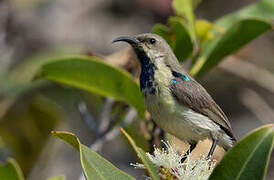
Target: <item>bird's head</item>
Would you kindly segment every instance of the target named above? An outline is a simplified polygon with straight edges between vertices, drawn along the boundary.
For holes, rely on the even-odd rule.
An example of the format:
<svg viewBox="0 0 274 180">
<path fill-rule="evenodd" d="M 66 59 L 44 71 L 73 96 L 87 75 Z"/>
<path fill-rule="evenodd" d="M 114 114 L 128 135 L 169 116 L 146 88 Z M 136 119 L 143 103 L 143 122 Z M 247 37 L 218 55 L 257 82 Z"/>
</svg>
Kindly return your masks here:
<svg viewBox="0 0 274 180">
<path fill-rule="evenodd" d="M 172 63 L 176 63 L 177 60 L 170 47 L 166 41 L 158 35 L 150 33 L 145 33 L 140 35 L 132 36 L 122 36 L 117 38 L 112 42 L 117 42 L 122 41 L 126 42 L 130 44 L 134 50 L 139 60 L 142 65 L 150 63 L 154 64 L 163 63 L 168 64 Z M 171 62 L 174 61 L 176 62 Z"/>
</svg>

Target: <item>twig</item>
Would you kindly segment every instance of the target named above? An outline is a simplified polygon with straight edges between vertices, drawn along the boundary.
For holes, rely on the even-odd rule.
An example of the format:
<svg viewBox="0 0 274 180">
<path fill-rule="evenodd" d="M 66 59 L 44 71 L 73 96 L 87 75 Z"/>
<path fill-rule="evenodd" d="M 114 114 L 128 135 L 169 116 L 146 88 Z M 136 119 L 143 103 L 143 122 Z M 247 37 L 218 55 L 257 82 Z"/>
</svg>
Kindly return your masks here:
<svg viewBox="0 0 274 180">
<path fill-rule="evenodd" d="M 109 116 L 110 118 L 110 113 L 113 105 L 115 101 L 109 98 L 106 98 L 105 103 L 104 103 L 101 111 L 98 118 L 99 125 L 95 122 L 95 118 L 88 112 L 88 110 L 87 106 L 85 102 L 81 100 L 82 101 L 77 102 L 76 106 L 81 116 L 81 118 L 88 126 L 94 134 L 95 136 L 95 140 L 102 136 L 102 135 L 106 133 L 106 132 L 110 127 L 112 123 L 111 122 Z"/>
<path fill-rule="evenodd" d="M 97 122 L 99 123 L 98 128 L 98 130 L 97 130 L 99 133 L 100 134 L 106 130 L 110 124 L 110 114 L 112 107 L 114 103 L 114 100 L 110 98 L 106 98 L 106 99 L 103 106 L 98 118 L 98 121 Z"/>
<path fill-rule="evenodd" d="M 90 145 L 90 148 L 94 150 L 95 151 L 99 151 L 102 147 L 104 143 L 109 141 L 115 138 L 120 132 L 120 126 L 118 126 L 109 131 L 103 136 L 95 141 L 95 142 Z M 134 120 L 137 115 L 136 109 L 130 108 L 126 115 L 122 125 L 122 127 L 126 127 L 128 125 Z"/>
<path fill-rule="evenodd" d="M 110 118 L 110 112 L 113 106 L 114 102 L 114 100 L 107 98 L 104 104 L 101 112 L 99 116 L 99 120 L 97 121 L 101 121 L 100 125 L 98 126 L 95 121 L 93 117 L 88 111 L 86 104 L 84 101 L 79 101 L 77 104 L 77 108 L 80 113 L 82 120 L 88 125 L 95 135 L 94 141 L 91 145 L 92 148 L 93 144 L 96 148 L 97 146 L 96 143 L 101 144 L 98 148 L 94 149 L 98 151 L 100 150 L 104 140 L 108 140 L 110 135 L 111 136 L 116 136 L 115 129 L 112 129 L 112 128 L 122 114 L 120 113 L 123 113 L 124 107 L 122 107 L 122 110 L 115 114 L 113 118 Z M 136 117 L 136 111 L 132 108 L 130 108 L 127 113 L 125 117 L 125 119 L 122 123 L 127 125 L 129 123 L 126 123 L 135 117 Z"/>
<path fill-rule="evenodd" d="M 94 141 L 90 146 L 91 149 L 95 151 L 99 151 L 103 146 L 103 144 L 107 142 L 112 140 L 118 136 L 120 132 L 120 127 L 118 126 L 110 130 L 103 136 Z M 134 108 L 130 108 L 128 111 L 122 124 L 122 127 L 126 127 L 128 125 L 136 118 L 137 114 L 136 110 Z M 85 180 L 85 177 L 83 173 L 82 173 L 80 177 L 79 176 L 79 180 Z"/>
<path fill-rule="evenodd" d="M 81 116 L 81 118 L 88 126 L 96 135 L 97 133 L 97 126 L 93 116 L 88 112 L 88 110 L 87 106 L 85 102 L 81 100 L 76 103 L 77 108 Z"/>
<path fill-rule="evenodd" d="M 112 116 L 109 121 L 109 123 L 107 127 L 108 128 L 104 128 L 104 132 L 103 130 L 98 137 L 99 138 L 103 136 L 111 130 L 116 124 L 116 123 L 120 123 L 117 121 L 121 120 L 120 116 L 121 117 L 123 116 L 125 111 L 127 111 L 127 109 L 125 109 L 129 106 L 125 105 L 122 105 L 121 109 L 119 109 L 119 111 L 112 115 Z"/>
</svg>

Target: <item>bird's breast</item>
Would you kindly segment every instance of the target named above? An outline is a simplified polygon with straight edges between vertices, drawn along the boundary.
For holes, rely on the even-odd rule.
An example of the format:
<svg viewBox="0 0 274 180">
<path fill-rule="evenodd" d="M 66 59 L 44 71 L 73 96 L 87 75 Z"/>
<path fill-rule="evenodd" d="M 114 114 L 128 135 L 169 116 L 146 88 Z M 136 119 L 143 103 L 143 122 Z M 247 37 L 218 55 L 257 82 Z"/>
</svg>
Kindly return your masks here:
<svg viewBox="0 0 274 180">
<path fill-rule="evenodd" d="M 166 86 L 164 80 L 155 78 L 156 82 L 157 82 L 157 86 L 155 86 L 155 94 L 150 94 L 142 90 L 145 103 L 148 111 L 151 115 L 152 119 L 156 122 L 157 125 L 167 132 L 183 140 L 183 139 L 189 142 L 200 140 L 206 138 L 210 136 L 210 130 L 218 127 L 208 118 L 199 113 L 194 112 L 194 111 L 178 102 L 174 97 L 171 92 L 169 86 Z M 155 71 L 155 75 L 157 78 L 157 74 Z"/>
<path fill-rule="evenodd" d="M 164 75 L 160 71 L 155 71 L 154 78 L 152 85 L 155 90 L 154 94 L 149 93 L 149 89 L 142 89 L 142 92 L 147 109 L 150 113 L 155 122 L 162 128 L 164 129 L 168 128 L 169 125 L 171 129 L 170 119 L 174 119 L 176 115 L 176 102 L 175 102 L 168 85 L 170 80 L 168 80 L 169 78 L 165 75 L 168 75 L 168 73 Z"/>
</svg>

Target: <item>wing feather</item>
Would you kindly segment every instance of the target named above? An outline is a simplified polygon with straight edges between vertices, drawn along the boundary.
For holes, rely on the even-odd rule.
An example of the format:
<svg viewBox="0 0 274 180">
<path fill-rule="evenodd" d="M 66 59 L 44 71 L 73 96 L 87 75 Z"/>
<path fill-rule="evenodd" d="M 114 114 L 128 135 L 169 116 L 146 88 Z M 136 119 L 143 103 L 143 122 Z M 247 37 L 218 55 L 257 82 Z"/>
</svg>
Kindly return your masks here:
<svg viewBox="0 0 274 180">
<path fill-rule="evenodd" d="M 173 95 L 179 102 L 195 111 L 204 115 L 208 117 L 221 127 L 228 135 L 234 139 L 236 139 L 235 138 L 232 132 L 231 126 L 225 114 L 203 87 L 191 77 L 189 81 L 186 81 L 179 77 L 172 79 L 176 81 L 171 81 L 171 91 Z M 178 82 L 176 83 L 173 82 Z"/>
</svg>

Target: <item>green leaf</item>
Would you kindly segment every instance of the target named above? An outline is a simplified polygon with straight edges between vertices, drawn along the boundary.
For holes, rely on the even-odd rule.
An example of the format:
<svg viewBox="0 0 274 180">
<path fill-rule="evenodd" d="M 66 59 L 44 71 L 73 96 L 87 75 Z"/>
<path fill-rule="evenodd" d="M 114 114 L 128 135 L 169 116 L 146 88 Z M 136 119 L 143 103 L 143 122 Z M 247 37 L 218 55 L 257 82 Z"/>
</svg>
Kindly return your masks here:
<svg viewBox="0 0 274 180">
<path fill-rule="evenodd" d="M 192 41 L 194 41 L 196 40 L 195 23 L 195 18 L 193 10 L 196 5 L 197 5 L 199 1 L 187 0 L 173 0 L 172 5 L 172 6 L 174 10 L 176 15 L 184 17 L 186 19 L 187 27 L 189 31 Z"/>
<path fill-rule="evenodd" d="M 182 61 L 189 57 L 192 53 L 193 49 L 193 43 L 191 39 L 190 34 L 183 18 L 179 17 L 170 17 L 168 21 L 169 27 L 166 26 L 161 24 L 156 24 L 153 28 L 153 32 L 159 35 L 164 38 L 171 47 L 173 50 L 176 56 L 179 61 Z"/>
<path fill-rule="evenodd" d="M 173 17 L 169 18 L 169 25 L 173 34 L 174 34 L 174 39 L 172 47 L 175 54 L 179 61 L 182 61 L 189 57 L 192 53 L 193 49 L 193 43 L 191 39 L 190 34 L 188 31 L 187 27 L 185 26 L 184 19 L 183 19 L 179 17 Z"/>
<path fill-rule="evenodd" d="M 216 167 L 211 175 L 209 179 L 212 180 L 218 179 L 227 180 L 235 179 L 236 180 L 253 180 L 264 179 L 267 170 L 268 164 L 270 157 L 274 144 L 274 124 L 270 124 L 257 129 L 250 133 L 241 140 L 225 155 L 221 161 Z"/>
<path fill-rule="evenodd" d="M 240 10 L 222 17 L 216 21 L 216 25 L 221 26 L 225 28 L 229 27 L 231 25 L 235 22 L 243 19 L 250 18 L 259 18 L 270 22 L 274 20 L 274 1 L 272 0 L 260 0 Z"/>
<path fill-rule="evenodd" d="M 171 31 L 170 28 L 162 24 L 155 24 L 152 29 L 152 32 L 159 35 L 164 39 L 165 39 L 167 43 L 171 46 L 172 46 L 172 42 L 169 36 L 170 36 Z"/>
<path fill-rule="evenodd" d="M 59 175 L 59 176 L 52 177 L 47 179 L 48 180 L 65 180 L 65 177 L 63 175 Z"/>
<path fill-rule="evenodd" d="M 51 131 L 52 136 L 53 136 L 57 138 L 61 139 L 69 144 L 78 151 L 80 151 L 79 147 L 80 143 L 79 139 L 72 133 L 63 131 L 57 131 L 59 132 L 53 131 Z"/>
<path fill-rule="evenodd" d="M 158 170 L 152 163 L 144 151 L 136 145 L 134 141 L 125 130 L 121 128 L 121 131 L 124 135 L 133 148 L 135 152 L 136 152 L 138 157 L 140 158 L 142 162 L 145 166 L 147 170 L 149 175 L 152 179 L 153 180 L 159 180 L 158 171 Z"/>
<path fill-rule="evenodd" d="M 102 180 L 110 180 L 114 179 L 125 180 L 132 180 L 136 179 L 127 174 L 116 167 L 108 161 L 85 145 L 81 144 L 79 140 L 74 134 L 66 132 L 52 132 L 52 135 L 59 138 L 63 140 L 74 147 L 74 148 L 80 152 L 80 157 L 81 163 L 85 176 L 87 180 L 95 180 L 93 179 Z"/>
<path fill-rule="evenodd" d="M 254 19 L 244 19 L 235 23 L 229 28 L 228 28 L 224 34 L 205 44 L 203 49 L 201 50 L 200 55 L 196 62 L 191 69 L 190 74 L 195 75 L 200 75 L 216 65 L 226 56 L 234 52 L 242 47 L 249 42 L 265 32 L 271 29 L 271 24 L 258 19 Z"/>
<path fill-rule="evenodd" d="M 1 179 L 4 178 L 6 180 L 24 180 L 23 174 L 22 171 L 17 163 L 14 159 L 10 158 L 8 158 L 7 162 L 4 164 L 0 164 L 0 175 Z"/>
<path fill-rule="evenodd" d="M 206 41 L 208 40 L 212 40 L 213 38 L 213 33 L 209 32 L 214 28 L 218 28 L 213 25 L 215 24 L 213 24 L 209 21 L 201 19 L 199 19 L 195 21 L 195 26 L 197 34 L 197 36 L 198 36 L 201 43 Z"/>
<path fill-rule="evenodd" d="M 143 118 L 145 111 L 145 107 L 143 102 L 141 93 L 138 85 L 130 76 L 126 71 L 117 68 L 105 63 L 97 58 L 93 57 L 76 56 L 74 57 L 63 57 L 42 66 L 39 76 L 44 77 L 50 80 L 69 85 L 82 89 L 105 96 L 109 96 L 119 100 L 125 101 L 136 108 L 138 112 L 140 117 Z"/>
</svg>

